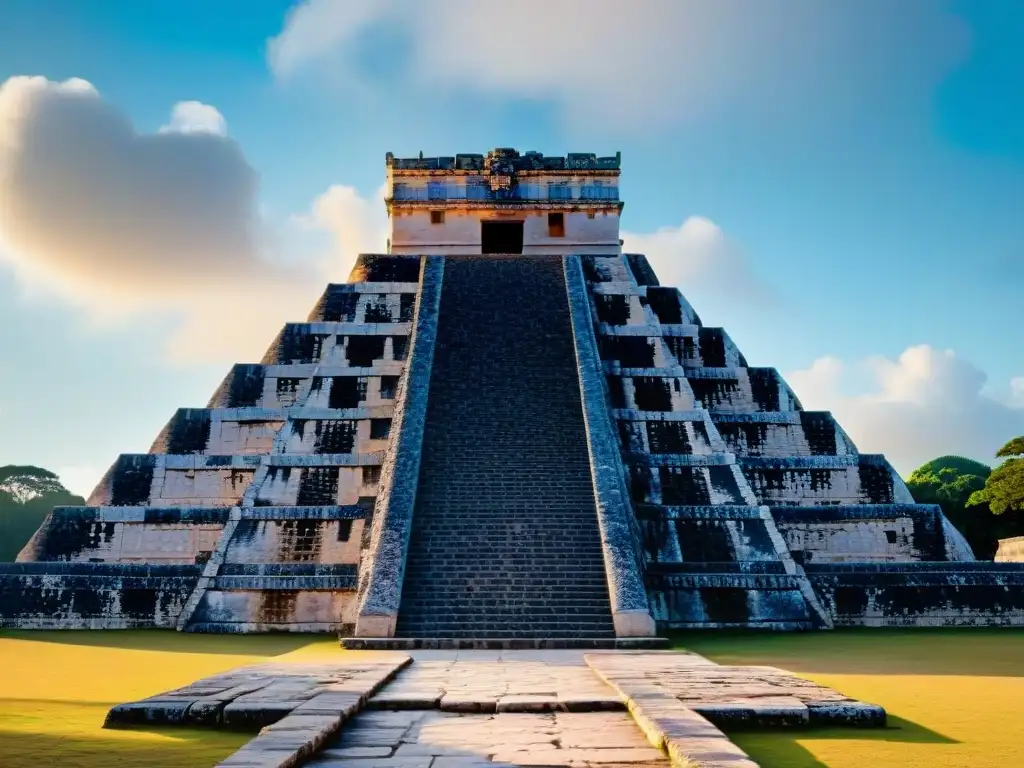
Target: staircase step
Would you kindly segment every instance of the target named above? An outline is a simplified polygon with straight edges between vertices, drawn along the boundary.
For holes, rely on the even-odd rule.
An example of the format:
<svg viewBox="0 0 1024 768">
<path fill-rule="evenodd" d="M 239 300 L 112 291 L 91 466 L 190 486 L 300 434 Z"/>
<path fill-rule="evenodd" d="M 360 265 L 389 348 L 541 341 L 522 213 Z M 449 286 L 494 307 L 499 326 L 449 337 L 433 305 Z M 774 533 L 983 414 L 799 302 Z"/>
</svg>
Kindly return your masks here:
<svg viewBox="0 0 1024 768">
<path fill-rule="evenodd" d="M 472 638 L 498 642 L 513 638 L 614 638 L 609 599 L 561 260 L 459 257 L 446 260 L 418 487 L 398 621 L 398 635 L 421 638 Z"/>
<path fill-rule="evenodd" d="M 341 638 L 342 648 L 357 650 L 413 650 L 424 649 L 465 650 L 470 649 L 485 650 L 538 649 L 619 649 L 653 650 L 669 648 L 669 640 L 662 638 L 555 637 L 537 638 L 489 637 L 405 637 L 383 638 L 347 638 Z"/>
</svg>

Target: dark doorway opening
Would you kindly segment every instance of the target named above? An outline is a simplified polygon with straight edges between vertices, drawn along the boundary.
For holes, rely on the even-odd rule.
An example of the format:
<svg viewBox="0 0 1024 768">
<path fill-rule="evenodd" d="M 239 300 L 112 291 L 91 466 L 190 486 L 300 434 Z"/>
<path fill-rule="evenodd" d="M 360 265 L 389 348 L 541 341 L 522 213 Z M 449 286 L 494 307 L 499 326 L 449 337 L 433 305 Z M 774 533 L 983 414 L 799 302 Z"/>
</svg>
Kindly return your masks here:
<svg viewBox="0 0 1024 768">
<path fill-rule="evenodd" d="M 523 221 L 483 221 L 482 226 L 482 254 L 518 254 L 523 252 Z"/>
</svg>

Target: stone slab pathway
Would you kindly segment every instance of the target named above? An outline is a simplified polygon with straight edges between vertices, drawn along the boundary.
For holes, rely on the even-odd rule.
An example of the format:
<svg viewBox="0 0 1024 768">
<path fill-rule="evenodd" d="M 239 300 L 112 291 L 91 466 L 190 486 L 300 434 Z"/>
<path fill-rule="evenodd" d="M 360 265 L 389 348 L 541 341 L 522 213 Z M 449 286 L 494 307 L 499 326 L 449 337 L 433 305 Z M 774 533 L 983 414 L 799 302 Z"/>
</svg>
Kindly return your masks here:
<svg viewBox="0 0 1024 768">
<path fill-rule="evenodd" d="M 187 686 L 144 699 L 115 706 L 107 714 L 105 727 L 140 725 L 184 725 L 222 727 L 253 730 L 273 724 L 290 714 L 318 715 L 357 711 L 375 693 L 412 660 L 408 655 L 394 653 L 369 653 L 339 657 L 337 664 L 267 663 L 240 668 L 199 680 Z"/>
<path fill-rule="evenodd" d="M 687 652 L 536 650 L 419 650 L 406 654 L 391 652 L 344 652 L 328 663 L 274 662 L 233 670 L 154 697 L 113 707 L 106 725 L 181 724 L 260 730 L 255 738 L 221 764 L 219 768 L 291 768 L 305 764 L 327 768 L 453 768 L 536 766 L 585 768 L 758 768 L 718 727 L 847 725 L 884 726 L 885 711 L 772 667 L 725 667 Z"/>
<path fill-rule="evenodd" d="M 669 768 L 665 753 L 652 747 L 625 712 L 523 714 L 519 713 L 469 714 L 430 710 L 426 711 L 368 712 L 359 715 L 308 764 L 312 768 L 460 768 L 515 766 L 551 766 L 612 768 L 627 765 L 637 768 Z"/>
<path fill-rule="evenodd" d="M 719 665 L 695 654 L 671 652 L 587 653 L 586 662 L 634 708 L 656 700 L 672 700 L 698 713 L 717 725 L 730 728 L 749 726 L 827 726 L 880 727 L 886 724 L 886 713 L 881 707 L 856 700 L 824 686 L 772 667 Z"/>
<path fill-rule="evenodd" d="M 582 652 L 564 651 L 511 651 L 489 652 L 452 651 L 415 653 L 416 663 L 403 672 L 393 683 L 372 699 L 369 706 L 379 709 L 439 709 L 443 711 L 480 713 L 625 710 L 624 699 L 588 669 Z"/>
</svg>

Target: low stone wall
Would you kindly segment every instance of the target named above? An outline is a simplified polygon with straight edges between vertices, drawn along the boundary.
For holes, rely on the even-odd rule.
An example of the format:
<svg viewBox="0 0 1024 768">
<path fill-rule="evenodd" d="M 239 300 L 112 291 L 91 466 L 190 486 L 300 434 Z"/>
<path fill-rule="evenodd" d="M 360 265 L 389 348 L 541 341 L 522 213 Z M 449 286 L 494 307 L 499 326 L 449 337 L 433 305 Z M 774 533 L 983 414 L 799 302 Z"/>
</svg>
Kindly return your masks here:
<svg viewBox="0 0 1024 768">
<path fill-rule="evenodd" d="M 19 562 L 45 561 L 114 562 L 142 562 L 156 564 L 194 564 L 203 560 L 215 547 L 228 516 L 228 509 L 203 507 L 56 507 L 48 516 L 18 557 Z"/>
<path fill-rule="evenodd" d="M 801 564 L 877 562 L 941 561 L 961 559 L 947 534 L 941 509 L 934 505 L 892 504 L 876 505 L 860 505 L 771 507 L 771 512 L 795 560 Z"/>
<path fill-rule="evenodd" d="M 749 627 L 791 629 L 827 626 L 828 621 L 806 577 L 787 552 L 782 539 L 767 508 L 750 506 L 676 506 L 641 505 L 637 507 L 646 558 L 646 584 L 650 605 L 660 627 L 673 628 Z"/>
<path fill-rule="evenodd" d="M 771 506 L 806 505 L 913 504 L 914 500 L 905 485 L 885 458 L 877 455 L 851 455 L 783 457 L 739 457 L 737 461 L 759 502 Z"/>
<path fill-rule="evenodd" d="M 776 457 L 835 456 L 856 455 L 855 446 L 829 412 L 778 411 L 776 412 L 730 413 L 716 412 L 712 419 L 728 450 L 741 457 Z"/>
<path fill-rule="evenodd" d="M 152 565 L 116 563 L 91 563 L 27 562 L 0 564 L 0 626 L 27 629 L 90 629 L 171 628 L 199 578 L 201 567 L 194 565 Z"/>
<path fill-rule="evenodd" d="M 917 627 L 940 626 L 992 626 L 1005 625 L 1024 626 L 1024 564 L 977 562 L 922 562 L 891 564 L 827 564 L 806 566 L 806 572 L 836 627 L 870 626 Z"/>
<path fill-rule="evenodd" d="M 355 619 L 357 564 L 273 563 L 248 564 L 225 563 L 203 594 L 187 628 L 193 632 L 338 632 L 351 635 Z"/>
<path fill-rule="evenodd" d="M 362 549 L 369 533 L 364 526 L 370 509 L 365 505 L 340 506 L 278 507 L 259 506 L 241 509 L 229 540 L 222 543 L 223 563 L 206 574 L 187 619 L 178 623 L 193 632 L 338 632 L 349 635 L 353 630 L 357 573 Z"/>
</svg>

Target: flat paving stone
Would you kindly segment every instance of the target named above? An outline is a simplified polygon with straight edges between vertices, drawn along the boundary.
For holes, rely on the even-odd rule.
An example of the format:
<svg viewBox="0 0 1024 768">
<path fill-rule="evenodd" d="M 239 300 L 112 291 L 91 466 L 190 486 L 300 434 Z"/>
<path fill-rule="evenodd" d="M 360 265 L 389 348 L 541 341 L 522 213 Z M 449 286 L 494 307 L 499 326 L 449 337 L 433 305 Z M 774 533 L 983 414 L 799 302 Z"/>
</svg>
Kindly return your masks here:
<svg viewBox="0 0 1024 768">
<path fill-rule="evenodd" d="M 376 753 L 368 760 L 351 757 L 343 763 L 341 753 L 351 734 L 363 729 L 362 718 L 382 714 L 374 710 L 355 716 L 340 734 L 306 764 L 312 768 L 338 768 L 342 765 L 369 768 L 369 762 L 375 768 L 473 768 L 477 766 L 546 766 L 572 768 L 627 766 L 634 768 L 668 768 L 669 760 L 663 752 L 651 746 L 625 712 L 568 713 L 564 712 L 527 713 L 464 714 L 432 710 L 416 721 L 409 721 L 393 751 L 386 758 Z M 583 744 L 585 732 L 590 734 L 589 742 Z"/>
<path fill-rule="evenodd" d="M 373 698 L 370 707 L 399 709 L 435 706 L 445 711 L 487 713 L 502 711 L 550 711 L 555 710 L 592 711 L 625 709 L 621 696 L 588 668 L 583 653 L 571 651 L 420 651 L 414 652 L 415 662 L 400 673 L 392 684 Z"/>
<path fill-rule="evenodd" d="M 863 727 L 880 727 L 886 725 L 885 709 L 847 697 L 839 692 L 777 668 L 757 666 L 727 666 L 714 664 L 694 654 L 630 652 L 585 654 L 586 662 L 633 706 L 649 709 L 666 697 L 674 700 L 704 716 L 715 724 L 732 728 L 773 726 L 844 725 Z"/>
<path fill-rule="evenodd" d="M 168 724 L 239 728 L 256 730 L 283 718 L 297 708 L 311 714 L 349 713 L 389 681 L 412 658 L 402 653 L 352 652 L 339 655 L 335 663 L 292 663 L 277 661 L 240 668 L 197 681 L 189 685 L 137 701 L 116 705 L 107 714 L 105 726 L 120 726 Z"/>
<path fill-rule="evenodd" d="M 243 748 L 222 763 L 220 768 L 289 768 L 303 764 L 327 768 L 475 768 L 479 766 L 548 766 L 562 768 L 756 768 L 755 763 L 720 730 L 719 726 L 884 725 L 885 711 L 774 667 L 722 666 L 687 652 L 516 650 L 417 650 L 410 654 L 347 652 L 331 663 L 269 663 L 233 670 L 144 700 L 115 707 L 108 716 L 108 725 L 180 723 L 263 730 Z"/>
<path fill-rule="evenodd" d="M 366 746 L 360 747 L 354 746 L 328 749 L 318 753 L 318 757 L 332 759 L 346 759 L 385 758 L 390 756 L 394 750 L 394 747 L 384 746 Z"/>
</svg>

